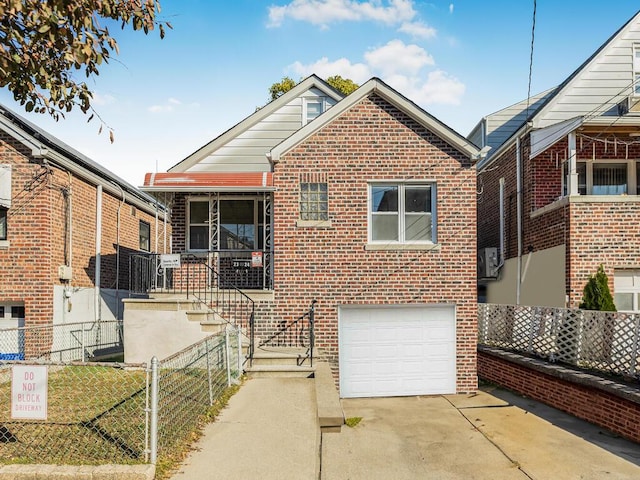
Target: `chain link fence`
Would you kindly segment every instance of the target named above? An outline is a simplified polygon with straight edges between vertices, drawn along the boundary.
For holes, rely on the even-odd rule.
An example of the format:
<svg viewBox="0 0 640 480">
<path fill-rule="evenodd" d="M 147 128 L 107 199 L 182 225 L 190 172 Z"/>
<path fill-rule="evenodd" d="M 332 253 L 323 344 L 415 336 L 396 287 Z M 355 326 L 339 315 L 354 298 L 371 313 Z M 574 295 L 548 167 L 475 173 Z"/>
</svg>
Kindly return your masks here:
<svg viewBox="0 0 640 480">
<path fill-rule="evenodd" d="M 576 309 L 486 304 L 479 304 L 478 317 L 478 331 L 480 344 L 519 352 L 588 369 L 640 379 L 640 314 L 592 311 Z"/>
<path fill-rule="evenodd" d="M 114 363 L 58 362 L 47 359 L 21 361 L 0 359 L 0 463 L 102 464 L 111 463 L 156 463 L 158 456 L 168 455 L 173 447 L 191 435 L 209 408 L 231 383 L 235 382 L 242 373 L 242 347 L 239 329 L 230 328 L 227 332 L 210 337 L 162 361 L 153 358 L 149 365 Z M 16 375 L 20 370 L 13 366 L 46 367 L 46 415 L 41 419 L 25 419 L 15 413 L 17 408 L 37 408 L 45 398 L 36 398 L 27 381 Z M 21 389 L 23 397 L 16 396 Z"/>
<path fill-rule="evenodd" d="M 80 361 L 106 357 L 123 353 L 123 325 L 121 320 L 106 320 L 108 321 L 70 323 L 0 329 L 0 361 L 7 360 L 41 359 L 61 362 Z"/>
<path fill-rule="evenodd" d="M 151 461 L 155 464 L 155 456 L 168 455 L 173 446 L 180 443 L 196 429 L 198 424 L 207 411 L 229 386 L 239 378 L 242 372 L 241 334 L 239 328 L 229 327 L 225 333 L 207 338 L 176 354 L 161 361 L 152 360 L 151 369 L 151 405 L 152 415 Z M 153 438 L 153 430 L 157 431 L 157 437 Z M 156 394 L 153 384 L 157 386 Z M 152 427 L 157 423 L 157 428 Z"/>
</svg>

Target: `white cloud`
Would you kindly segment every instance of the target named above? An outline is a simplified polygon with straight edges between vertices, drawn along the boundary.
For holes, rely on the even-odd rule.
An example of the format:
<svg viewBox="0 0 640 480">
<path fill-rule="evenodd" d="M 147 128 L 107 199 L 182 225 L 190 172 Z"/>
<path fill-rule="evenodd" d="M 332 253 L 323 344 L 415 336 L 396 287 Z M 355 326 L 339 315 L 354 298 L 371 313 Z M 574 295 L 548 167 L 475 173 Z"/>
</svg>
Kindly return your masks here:
<svg viewBox="0 0 640 480">
<path fill-rule="evenodd" d="M 392 40 L 384 46 L 377 49 L 366 52 L 364 56 L 371 69 L 381 72 L 385 76 L 400 73 L 411 75 L 417 74 L 423 67 L 435 64 L 433 57 L 421 47 L 414 44 L 406 45 L 400 40 Z"/>
<path fill-rule="evenodd" d="M 454 5 L 452 2 L 449 6 L 449 13 L 452 14 L 453 14 L 454 10 Z"/>
<path fill-rule="evenodd" d="M 331 62 L 326 56 L 311 64 L 304 64 L 296 62 L 288 67 L 288 71 L 300 76 L 307 76 L 314 73 L 323 78 L 338 75 L 350 79 L 359 84 L 363 83 L 373 76 L 377 76 L 411 100 L 424 107 L 437 104 L 459 105 L 467 87 L 460 80 L 440 69 L 426 71 L 428 67 L 434 66 L 435 62 L 432 56 L 422 48 L 416 45 L 405 45 L 401 40 L 393 40 L 382 47 L 364 53 L 365 63 L 352 63 L 348 58 L 342 58 Z"/>
<path fill-rule="evenodd" d="M 270 6 L 268 27 L 279 27 L 288 18 L 300 21 L 305 21 L 326 28 L 331 23 L 343 21 L 373 21 L 391 25 L 397 25 L 413 20 L 417 14 L 413 7 L 413 0 L 390 0 L 386 1 L 378 0 L 359 1 L 355 0 L 295 0 L 284 6 Z"/>
<path fill-rule="evenodd" d="M 436 37 L 437 33 L 436 29 L 425 24 L 421 22 L 407 22 L 400 25 L 399 31 L 407 34 L 413 37 L 417 38 L 430 39 Z"/>
</svg>

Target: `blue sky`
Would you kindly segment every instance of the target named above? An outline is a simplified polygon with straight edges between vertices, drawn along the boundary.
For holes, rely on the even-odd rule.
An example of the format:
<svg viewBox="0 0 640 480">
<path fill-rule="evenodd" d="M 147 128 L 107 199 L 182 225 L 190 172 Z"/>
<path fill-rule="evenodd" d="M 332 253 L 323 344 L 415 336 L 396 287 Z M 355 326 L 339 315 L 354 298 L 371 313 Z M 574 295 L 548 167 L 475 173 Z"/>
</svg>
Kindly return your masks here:
<svg viewBox="0 0 640 480">
<path fill-rule="evenodd" d="M 0 90 L 0 102 L 135 185 L 141 185 L 145 172 L 164 171 L 268 102 L 268 87 L 286 75 L 298 80 L 314 72 L 324 78 L 337 74 L 361 83 L 376 75 L 461 134 L 467 135 L 481 117 L 527 97 L 533 0 L 462 0 L 456 1 L 382 0 L 162 0 L 160 18 L 173 24 L 163 41 L 155 32 L 146 37 L 139 32 L 112 30 L 121 51 L 89 84 L 95 93 L 94 107 L 106 124 L 114 130 L 115 141 L 112 145 L 96 119 L 89 123 L 79 111 L 56 123 L 44 115 L 26 114 L 7 90 Z M 640 9 L 636 0 L 537 0 L 537 9 L 531 94 L 537 93 L 560 83 Z"/>
</svg>

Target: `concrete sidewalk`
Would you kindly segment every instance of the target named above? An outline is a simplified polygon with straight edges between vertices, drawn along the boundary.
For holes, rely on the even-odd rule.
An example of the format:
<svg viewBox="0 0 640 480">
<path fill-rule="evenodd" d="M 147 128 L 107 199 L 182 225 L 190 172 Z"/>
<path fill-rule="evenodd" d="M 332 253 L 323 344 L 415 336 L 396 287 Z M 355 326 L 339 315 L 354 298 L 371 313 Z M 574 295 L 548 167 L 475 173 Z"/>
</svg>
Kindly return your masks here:
<svg viewBox="0 0 640 480">
<path fill-rule="evenodd" d="M 319 469 L 320 431 L 318 426 L 314 379 L 302 378 L 257 378 L 248 380 L 230 400 L 229 404 L 214 423 L 209 424 L 197 445 L 197 449 L 190 454 L 171 480 L 211 480 L 215 479 L 252 480 L 279 480 L 286 479 L 317 480 Z"/>
</svg>

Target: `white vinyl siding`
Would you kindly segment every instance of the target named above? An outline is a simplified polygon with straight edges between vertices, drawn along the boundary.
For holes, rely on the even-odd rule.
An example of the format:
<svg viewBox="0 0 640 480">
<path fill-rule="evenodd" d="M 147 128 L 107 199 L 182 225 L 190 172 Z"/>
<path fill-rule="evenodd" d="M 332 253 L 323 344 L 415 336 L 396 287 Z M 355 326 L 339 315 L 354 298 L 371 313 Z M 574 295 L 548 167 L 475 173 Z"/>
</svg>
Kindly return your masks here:
<svg viewBox="0 0 640 480">
<path fill-rule="evenodd" d="M 634 82 L 633 91 L 635 96 L 640 96 L 640 44 L 635 43 L 633 49 L 633 78 Z"/>
<path fill-rule="evenodd" d="M 208 172 L 271 172 L 271 165 L 266 156 L 270 150 L 302 127 L 306 122 L 307 109 L 304 102 L 322 102 L 322 112 L 337 102 L 318 89 L 312 88 L 299 97 L 295 98 L 272 113 L 219 147 L 209 155 L 187 170 L 191 172 L 203 171 Z"/>
<path fill-rule="evenodd" d="M 635 78 L 634 66 L 636 53 L 635 48 L 640 42 L 640 22 L 629 22 L 609 44 L 604 46 L 588 64 L 582 67 L 582 69 L 544 109 L 536 120 L 534 127 L 538 128 L 552 125 L 558 122 L 584 115 L 591 117 L 602 115 L 618 116 L 617 105 L 634 93 L 633 85 Z"/>
</svg>

